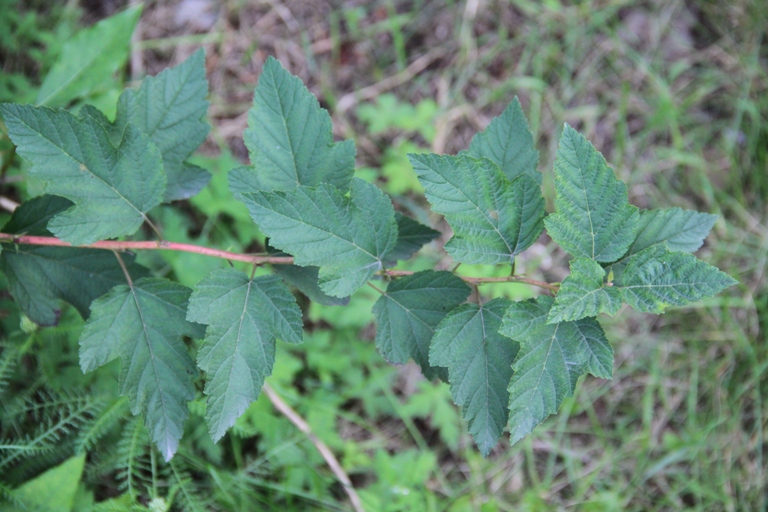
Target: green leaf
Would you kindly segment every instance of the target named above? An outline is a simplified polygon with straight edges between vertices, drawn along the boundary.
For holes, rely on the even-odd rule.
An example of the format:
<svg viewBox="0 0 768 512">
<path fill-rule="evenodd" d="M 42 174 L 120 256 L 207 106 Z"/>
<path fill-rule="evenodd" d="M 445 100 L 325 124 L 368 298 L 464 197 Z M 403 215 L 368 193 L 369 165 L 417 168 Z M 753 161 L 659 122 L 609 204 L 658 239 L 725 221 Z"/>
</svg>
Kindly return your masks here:
<svg viewBox="0 0 768 512">
<path fill-rule="evenodd" d="M 206 170 L 185 162 L 206 138 L 210 127 L 204 120 L 209 104 L 206 99 L 208 88 L 205 72 L 205 52 L 201 48 L 177 67 L 166 69 L 154 77 L 146 77 L 137 90 L 126 89 L 119 98 L 115 123 L 117 133 L 122 133 L 127 123 L 131 123 L 143 131 L 157 147 L 162 155 L 164 170 L 167 176 L 167 186 L 164 196 L 164 202 L 188 198 L 197 194 L 208 182 L 211 176 Z"/>
<path fill-rule="evenodd" d="M 716 215 L 709 214 L 676 208 L 641 211 L 636 238 L 626 253 L 621 259 L 611 265 L 611 269 L 619 280 L 629 259 L 634 255 L 653 246 L 666 244 L 670 251 L 692 253 L 699 249 L 717 219 Z"/>
<path fill-rule="evenodd" d="M 537 239 L 543 229 L 544 203 L 538 184 L 527 175 L 521 175 L 511 183 L 493 162 L 487 159 L 475 159 L 465 154 L 457 156 L 443 156 L 431 154 L 409 154 L 409 158 L 435 212 L 444 214 L 455 235 L 445 246 L 446 251 L 457 261 L 472 264 L 513 263 L 515 255 L 527 248 Z"/>
<path fill-rule="evenodd" d="M 84 468 L 86 455 L 82 454 L 71 457 L 60 464 L 44 472 L 33 479 L 29 480 L 13 491 L 12 497 L 18 501 L 24 506 L 18 507 L 6 504 L 2 509 L 7 512 L 35 511 L 56 512 L 68 512 L 72 510 Z"/>
<path fill-rule="evenodd" d="M 478 158 L 484 157 L 496 163 L 511 182 L 521 175 L 527 175 L 540 185 L 542 181 L 542 175 L 537 169 L 539 154 L 534 145 L 533 137 L 530 132 L 519 100 L 516 96 L 506 109 L 499 116 L 495 117 L 484 131 L 475 135 L 471 141 L 468 153 L 472 156 Z"/>
<path fill-rule="evenodd" d="M 372 310 L 377 324 L 376 343 L 379 350 L 388 361 L 395 364 L 404 364 L 411 358 L 420 366 L 424 375 L 430 380 L 437 376 L 438 370 L 429 364 L 429 346 L 437 326 L 449 312 L 467 299 L 471 290 L 461 279 L 446 271 L 425 270 L 396 280 L 389 284 L 386 291 L 375 303 Z"/>
<path fill-rule="evenodd" d="M 521 348 L 513 365 L 514 374 L 509 384 L 510 404 L 510 418 L 509 423 L 512 445 L 528 434 L 549 415 L 556 413 L 565 398 L 572 396 L 576 382 L 583 373 L 588 372 L 598 377 L 610 379 L 612 375 L 613 359 L 612 350 L 601 327 L 594 318 L 583 318 L 577 321 L 552 324 L 546 323 L 553 301 L 552 297 L 542 296 L 535 299 L 513 303 L 504 317 L 500 333 L 518 342 Z"/>
<path fill-rule="evenodd" d="M 570 261 L 570 268 L 571 274 L 562 282 L 553 306 L 549 313 L 547 323 L 551 324 L 566 321 L 572 321 L 587 317 L 593 317 L 600 313 L 606 313 L 612 316 L 616 314 L 621 306 L 621 292 L 615 287 L 604 284 L 605 269 L 593 260 L 586 258 L 579 258 Z"/>
<path fill-rule="evenodd" d="M 566 124 L 561 137 L 555 164 L 556 183 L 556 194 L 555 205 L 557 212 L 546 219 L 545 224 L 549 235 L 568 252 L 576 257 L 590 258 L 600 262 L 611 262 L 620 258 L 634 241 L 639 218 L 638 209 L 628 203 L 626 185 L 617 179 L 612 169 L 608 167 L 602 155 L 578 132 Z"/>
<path fill-rule="evenodd" d="M 258 192 L 242 194 L 242 199 L 248 208 L 253 219 L 270 239 L 272 245 L 294 256 L 296 265 L 320 267 L 319 278 L 320 289 L 333 297 L 347 297 L 368 281 L 383 266 L 383 262 L 395 245 L 397 238 L 397 226 L 391 201 L 376 187 L 359 179 L 353 179 L 348 197 L 331 185 L 323 184 L 314 189 L 301 186 L 290 192 Z"/>
<path fill-rule="evenodd" d="M 60 299 L 74 305 L 83 317 L 88 318 L 92 301 L 105 294 L 114 286 L 125 282 L 124 274 L 112 252 L 88 249 L 36 246 L 19 244 L 7 248 L 0 256 L 0 269 L 7 277 L 10 292 L 27 316 L 37 324 L 48 326 L 57 324 L 60 312 Z M 72 203 L 62 197 L 44 195 L 22 204 L 13 214 L 10 220 L 3 229 L 4 233 L 50 236 L 45 226 L 53 216 L 71 207 Z M 136 264 L 132 255 L 125 254 L 123 258 L 127 268 L 133 278 L 145 277 L 149 274 L 148 270 Z"/>
<path fill-rule="evenodd" d="M 389 255 L 386 262 L 386 266 L 394 266 L 398 260 L 406 260 L 410 258 L 425 245 L 440 236 L 440 232 L 422 224 L 417 221 L 398 212 L 394 212 L 398 228 L 398 236 L 396 245 Z"/>
<path fill-rule="evenodd" d="M 86 245 L 103 239 L 133 234 L 146 218 L 145 213 L 162 201 L 166 183 L 159 151 L 141 131 L 129 124 L 126 128 L 118 147 L 113 146 L 106 131 L 96 119 L 89 115 L 79 118 L 65 111 L 9 104 L 2 104 L 0 108 L 11 139 L 17 146 L 20 155 L 31 162 L 30 176 L 43 180 L 46 186 L 45 193 L 66 197 L 76 205 L 53 218 L 47 228 L 58 237 L 74 245 Z"/>
<path fill-rule="evenodd" d="M 253 106 L 249 112 L 247 129 L 244 134 L 244 141 L 250 153 L 252 168 L 239 168 L 232 171 L 230 176 L 234 183 L 248 184 L 248 189 L 233 185 L 231 190 L 234 194 L 261 191 L 289 191 L 300 185 L 313 187 L 325 182 L 346 191 L 353 176 L 356 152 L 353 140 L 333 143 L 331 120 L 327 111 L 321 108 L 317 100 L 298 78 L 287 72 L 278 61 L 271 57 L 265 63 L 256 88 Z"/>
<path fill-rule="evenodd" d="M 74 99 L 86 97 L 111 80 L 114 73 L 125 65 L 129 53 L 131 37 L 143 8 L 138 6 L 98 22 L 94 26 L 79 32 L 63 45 L 59 56 L 40 87 L 35 104 L 53 107 L 65 106 Z"/>
<path fill-rule="evenodd" d="M 501 324 L 503 315 L 512 302 L 507 299 L 497 298 L 481 306 L 474 304 L 465 304 L 451 311 L 438 326 L 430 348 L 430 364 L 448 368 L 451 391 L 454 402 L 462 407 L 462 414 L 469 424 L 469 430 L 484 456 L 495 446 L 507 422 L 508 416 L 507 402 L 509 397 L 507 388 L 513 373 L 511 366 L 518 352 L 518 344 L 499 334 L 498 330 Z"/>
<path fill-rule="evenodd" d="M 662 244 L 656 244 L 633 256 L 629 260 L 618 285 L 624 301 L 639 311 L 650 313 L 661 314 L 668 305 L 682 306 L 715 295 L 725 289 L 738 283 L 735 279 L 690 254 L 679 252 L 671 252 Z"/>
<path fill-rule="evenodd" d="M 210 433 L 214 441 L 218 441 L 258 396 L 267 376 L 271 375 L 275 357 L 275 343 L 278 338 L 287 342 L 298 343 L 302 341 L 302 314 L 291 293 L 276 276 L 263 276 L 250 279 L 242 272 L 232 269 L 216 270 L 198 283 L 190 299 L 187 320 L 208 325 L 204 342 L 198 354 L 198 365 L 208 374 L 205 392 L 208 397 L 206 415 Z"/>
<path fill-rule="evenodd" d="M 118 357 L 121 358 L 120 395 L 129 396 L 132 414 L 143 413 L 147 427 L 154 442 L 167 461 L 174 455 L 183 432 L 183 424 L 188 414 L 187 401 L 194 399 L 193 377 L 196 373 L 195 365 L 183 341 L 183 337 L 203 338 L 203 326 L 186 321 L 187 305 L 191 290 L 165 279 L 143 278 L 130 285 L 121 285 L 114 288 L 106 295 L 94 301 L 89 318 L 80 337 L 80 364 L 83 372 L 89 372 Z"/>
</svg>

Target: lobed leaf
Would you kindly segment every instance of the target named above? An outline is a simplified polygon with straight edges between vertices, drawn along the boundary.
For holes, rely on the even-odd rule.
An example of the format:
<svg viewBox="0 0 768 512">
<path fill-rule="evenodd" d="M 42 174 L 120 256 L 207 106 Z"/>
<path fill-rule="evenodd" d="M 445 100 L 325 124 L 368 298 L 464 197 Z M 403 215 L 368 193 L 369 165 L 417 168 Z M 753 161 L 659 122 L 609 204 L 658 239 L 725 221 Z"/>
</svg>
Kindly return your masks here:
<svg viewBox="0 0 768 512">
<path fill-rule="evenodd" d="M 210 175 L 206 170 L 185 162 L 206 138 L 210 127 L 204 120 L 209 104 L 206 99 L 208 88 L 205 72 L 205 52 L 201 48 L 176 67 L 165 69 L 156 76 L 144 78 L 137 90 L 126 89 L 119 98 L 114 130 L 119 134 L 123 132 L 127 124 L 131 123 L 145 133 L 160 151 L 163 161 L 163 167 L 167 177 L 167 185 L 164 195 L 164 202 L 188 198 L 197 194 L 210 181 Z"/>
<path fill-rule="evenodd" d="M 723 290 L 738 283 L 735 279 L 690 254 L 679 252 L 671 252 L 662 244 L 656 244 L 634 255 L 629 259 L 618 286 L 624 301 L 639 311 L 658 314 L 662 313 L 668 305 L 680 306 L 716 295 Z"/>
<path fill-rule="evenodd" d="M 254 220 L 269 238 L 272 245 L 294 256 L 296 265 L 320 267 L 319 276 L 320 288 L 329 295 L 336 297 L 347 297 L 368 281 L 381 267 L 397 241 L 397 226 L 391 201 L 375 186 L 355 178 L 352 182 L 349 196 L 344 196 L 340 190 L 328 184 L 321 184 L 316 189 L 300 186 L 290 192 L 254 192 L 240 195 Z"/>
<path fill-rule="evenodd" d="M 508 395 L 507 388 L 513 373 L 511 366 L 518 352 L 518 344 L 497 333 L 504 313 L 512 302 L 507 299 L 497 298 L 480 306 L 476 304 L 465 304 L 451 311 L 438 326 L 430 348 L 430 364 L 448 368 L 451 391 L 454 402 L 462 407 L 462 415 L 468 422 L 470 432 L 484 456 L 496 445 L 508 420 Z"/>
<path fill-rule="evenodd" d="M 565 398 L 573 395 L 576 382 L 583 373 L 588 372 L 598 377 L 611 378 L 613 363 L 612 350 L 601 327 L 594 318 L 584 318 L 572 322 L 546 323 L 554 298 L 542 295 L 536 299 L 513 303 L 508 309 L 499 332 L 518 342 L 520 346 L 517 358 L 512 366 L 514 373 L 509 384 L 510 408 L 509 424 L 511 439 L 513 444 L 529 433 L 549 415 L 556 413 Z"/>
<path fill-rule="evenodd" d="M 198 354 L 198 365 L 208 374 L 205 392 L 208 397 L 206 415 L 210 433 L 214 441 L 218 441 L 258 396 L 267 376 L 271 375 L 275 357 L 275 343 L 278 338 L 287 342 L 298 343 L 302 341 L 302 314 L 291 293 L 276 276 L 262 276 L 251 279 L 237 269 L 216 270 L 198 283 L 190 299 L 187 320 L 208 325 L 204 342 Z"/>
<path fill-rule="evenodd" d="M 253 106 L 249 112 L 247 129 L 244 134 L 244 141 L 250 153 L 252 167 L 237 168 L 230 173 L 231 189 L 234 194 L 261 191 L 290 191 L 300 185 L 311 187 L 326 183 L 345 190 L 349 187 L 354 171 L 356 150 L 353 141 L 333 142 L 331 120 L 327 111 L 321 108 L 317 100 L 298 78 L 287 72 L 276 59 L 269 57 L 263 68 L 255 92 Z"/>
<path fill-rule="evenodd" d="M 117 147 L 113 146 L 103 126 L 91 114 L 78 118 L 65 111 L 3 103 L 0 107 L 10 137 L 18 149 L 18 153 L 33 164 L 28 174 L 44 181 L 46 193 L 64 197 L 73 202 L 73 207 L 55 216 L 48 224 L 48 229 L 58 237 L 74 245 L 86 245 L 103 239 L 133 234 L 146 218 L 145 213 L 162 201 L 166 180 L 159 151 L 142 131 L 128 124 Z"/>
<path fill-rule="evenodd" d="M 611 264 L 610 268 L 619 279 L 629 259 L 634 255 L 653 246 L 666 244 L 670 251 L 692 253 L 699 249 L 717 219 L 715 215 L 676 208 L 641 211 L 636 238 L 626 253 L 621 259 Z"/>
<path fill-rule="evenodd" d="M 90 316 L 80 337 L 80 364 L 83 372 L 89 372 L 118 357 L 121 359 L 120 389 L 121 395 L 128 396 L 132 414 L 143 413 L 147 427 L 154 442 L 167 461 L 174 455 L 183 432 L 183 424 L 188 414 L 187 401 L 194 399 L 193 375 L 197 372 L 183 340 L 184 336 L 203 338 L 203 327 L 186 320 L 187 304 L 191 291 L 182 285 L 163 279 L 143 277 L 129 285 L 117 286 L 93 303 Z"/>
<path fill-rule="evenodd" d="M 448 313 L 468 298 L 470 290 L 463 280 L 447 271 L 437 271 L 427 270 L 394 280 L 388 285 L 387 290 L 374 304 L 373 311 L 377 326 L 376 339 L 377 348 L 388 361 L 395 364 L 404 364 L 411 358 L 420 366 L 425 377 L 431 380 L 437 376 L 444 380 L 438 369 L 430 365 L 429 358 L 430 343 L 435 333 L 435 329 Z"/>
<path fill-rule="evenodd" d="M 409 158 L 435 212 L 444 214 L 455 235 L 445 246 L 446 251 L 457 261 L 473 264 L 479 263 L 492 264 L 514 262 L 514 256 L 530 246 L 538 237 L 543 229 L 544 203 L 538 184 L 527 175 L 521 175 L 511 182 L 506 178 L 497 165 L 487 159 L 475 159 L 465 154 L 457 156 L 443 156 L 431 154 L 409 154 Z"/>
<path fill-rule="evenodd" d="M 74 305 L 83 318 L 88 318 L 92 301 L 103 295 L 115 286 L 125 282 L 125 277 L 113 253 L 89 249 L 36 246 L 19 244 L 8 248 L 0 256 L 0 268 L 8 280 L 9 291 L 26 315 L 37 324 L 47 326 L 57 324 L 60 312 L 59 299 Z M 3 229 L 4 233 L 51 236 L 45 227 L 51 218 L 72 206 L 71 202 L 61 197 L 44 195 L 24 203 L 14 213 Z M 147 269 L 135 263 L 133 255 L 125 254 L 123 258 L 127 269 L 134 279 L 150 275 Z"/>
<path fill-rule="evenodd" d="M 570 262 L 570 275 L 562 282 L 554 303 L 549 313 L 547 323 L 551 324 L 566 321 L 572 321 L 587 317 L 593 317 L 600 313 L 615 315 L 621 307 L 621 293 L 617 288 L 604 283 L 605 269 L 593 260 L 586 258 L 577 258 Z"/>
<path fill-rule="evenodd" d="M 496 163 L 507 178 L 511 181 L 522 175 L 527 175 L 532 178 L 540 185 L 542 181 L 542 175 L 537 169 L 539 154 L 535 147 L 532 135 L 529 130 L 528 124 L 519 100 L 516 96 L 506 109 L 499 116 L 495 117 L 484 131 L 475 135 L 472 140 L 468 151 L 470 155 L 479 159 L 484 157 Z"/>
<path fill-rule="evenodd" d="M 142 11 L 142 6 L 127 9 L 123 12 L 98 22 L 92 27 L 81 31 L 76 34 L 62 46 L 59 56 L 41 84 L 35 103 L 52 107 L 60 107 L 65 106 L 74 99 L 84 97 L 111 80 L 114 73 L 125 65 L 129 54 L 131 37 Z"/>
<path fill-rule="evenodd" d="M 556 184 L 555 206 L 557 211 L 545 220 L 547 230 L 552 239 L 575 257 L 591 258 L 599 262 L 612 262 L 621 257 L 634 241 L 639 218 L 638 209 L 628 203 L 626 185 L 615 177 L 613 170 L 607 165 L 602 155 L 578 132 L 566 124 L 561 137 L 555 164 Z"/>
</svg>

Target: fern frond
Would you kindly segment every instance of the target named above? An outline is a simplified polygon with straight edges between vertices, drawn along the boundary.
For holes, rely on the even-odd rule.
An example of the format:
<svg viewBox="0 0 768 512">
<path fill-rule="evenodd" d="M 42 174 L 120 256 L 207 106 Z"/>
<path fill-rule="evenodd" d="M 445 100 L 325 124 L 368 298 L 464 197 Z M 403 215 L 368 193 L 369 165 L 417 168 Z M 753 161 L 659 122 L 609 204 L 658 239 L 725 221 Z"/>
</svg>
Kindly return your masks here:
<svg viewBox="0 0 768 512">
<path fill-rule="evenodd" d="M 109 432 L 120 420 L 126 418 L 128 410 L 128 399 L 125 397 L 120 397 L 99 411 L 94 420 L 81 430 L 75 443 L 76 451 L 89 451 L 94 448 L 96 442 Z"/>
<path fill-rule="evenodd" d="M 117 446 L 118 461 L 117 470 L 117 478 L 120 490 L 127 491 L 134 499 L 152 485 L 152 466 L 149 453 L 151 448 L 148 434 L 140 417 L 133 417 L 126 427 L 123 435 Z"/>
<path fill-rule="evenodd" d="M 183 460 L 177 457 L 167 463 L 168 477 L 171 484 L 169 495 L 174 497 L 172 502 L 183 512 L 203 512 L 209 510 L 207 500 L 204 500 L 200 492 L 199 486 L 190 475 L 187 467 Z"/>
</svg>

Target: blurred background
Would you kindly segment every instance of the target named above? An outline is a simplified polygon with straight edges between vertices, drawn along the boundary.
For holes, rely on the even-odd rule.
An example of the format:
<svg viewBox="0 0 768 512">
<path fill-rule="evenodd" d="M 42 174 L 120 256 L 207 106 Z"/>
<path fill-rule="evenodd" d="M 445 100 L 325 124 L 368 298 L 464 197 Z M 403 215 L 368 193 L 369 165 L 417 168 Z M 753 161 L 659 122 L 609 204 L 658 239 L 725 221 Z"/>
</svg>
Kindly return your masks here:
<svg viewBox="0 0 768 512">
<path fill-rule="evenodd" d="M 762 0 L 469 0 L 463 1 L 395 0 L 348 1 L 146 0 L 127 62 L 111 86 L 92 91 L 90 100 L 109 112 L 123 86 L 176 64 L 204 46 L 210 90 L 210 136 L 194 160 L 215 175 L 199 196 L 155 213 L 168 239 L 245 250 L 262 240 L 244 209 L 230 200 L 225 173 L 249 158 L 241 138 L 262 64 L 272 55 L 302 80 L 332 115 L 336 137 L 356 140 L 358 175 L 381 186 L 399 207 L 435 227 L 446 228 L 439 217 L 429 215 L 418 183 L 405 155 L 409 152 L 457 153 L 518 95 L 539 150 L 544 192 L 551 212 L 554 195 L 552 165 L 561 128 L 566 121 L 587 136 L 629 188 L 630 202 L 642 208 L 677 207 L 715 213 L 721 216 L 698 256 L 737 278 L 741 284 L 708 301 L 653 317 L 625 309 L 614 318 L 601 318 L 616 352 L 614 380 L 582 379 L 575 396 L 525 440 L 511 447 L 506 436 L 486 460 L 476 450 L 445 385 L 425 381 L 415 366 L 392 367 L 376 352 L 370 308 L 377 294 L 362 289 L 346 308 L 304 304 L 308 329 L 304 346 L 280 346 L 272 384 L 335 452 L 370 511 L 653 510 L 765 510 L 766 500 L 765 428 L 768 415 L 768 366 L 766 262 L 768 245 L 768 5 Z M 196 401 L 182 449 L 159 479 L 144 466 L 110 458 L 110 445 L 144 438 L 125 410 L 112 423 L 120 429 L 93 442 L 78 495 L 85 505 L 117 496 L 129 483 L 139 505 L 161 495 L 176 510 L 348 510 L 347 497 L 311 442 L 261 397 L 217 446 L 210 442 Z M 82 1 L 0 0 L 0 101 L 30 102 L 67 37 L 135 3 L 124 0 Z M 69 310 L 67 326 L 20 334 L 13 314 L 3 321 L 8 339 L 21 336 L 32 346 L 48 347 L 29 359 L 26 379 L 39 383 L 43 374 L 48 392 L 115 393 L 114 382 L 78 375 L 76 342 L 82 320 Z M 567 274 L 567 258 L 544 236 L 518 261 L 518 272 L 558 282 Z M 191 286 L 221 262 L 183 254 L 146 255 L 146 264 Z M 417 269 L 445 265 L 438 244 L 432 244 L 404 268 Z M 2 195 L 19 202 L 30 192 L 11 170 L 3 178 Z M 519 299 L 536 292 L 520 285 L 498 285 L 485 290 Z M 461 266 L 467 275 L 493 276 L 493 267 Z M 130 459 L 157 462 L 141 444 Z"/>
</svg>

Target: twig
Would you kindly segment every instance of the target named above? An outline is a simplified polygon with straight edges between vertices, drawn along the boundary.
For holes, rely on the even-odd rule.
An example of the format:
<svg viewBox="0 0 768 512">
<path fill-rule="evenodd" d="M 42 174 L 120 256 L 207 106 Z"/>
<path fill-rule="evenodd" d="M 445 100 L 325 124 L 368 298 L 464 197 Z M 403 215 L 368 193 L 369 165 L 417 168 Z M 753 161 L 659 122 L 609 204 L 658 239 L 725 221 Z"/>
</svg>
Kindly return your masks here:
<svg viewBox="0 0 768 512">
<path fill-rule="evenodd" d="M 15 209 L 19 207 L 19 204 L 12 200 L 3 196 L 0 196 L 0 208 L 7 211 L 13 213 Z"/>
<path fill-rule="evenodd" d="M 289 256 L 269 256 L 237 253 L 189 244 L 163 241 L 100 241 L 89 245 L 75 246 L 76 247 L 117 251 L 126 250 L 168 250 L 192 253 L 234 261 L 240 261 L 256 265 L 270 264 L 277 265 L 294 263 L 294 258 Z M 475 277 L 457 276 L 469 284 L 474 285 L 511 282 L 523 283 L 549 290 L 555 293 L 559 290 L 559 285 L 520 276 L 492 277 Z M 71 244 L 55 237 L 34 236 L 0 233 L 0 242 L 19 244 L 66 247 L 73 247 Z M 403 277 L 413 275 L 414 271 L 394 270 L 382 270 L 376 274 L 391 277 Z"/>
<path fill-rule="evenodd" d="M 269 385 L 265 383 L 262 388 L 275 408 L 281 413 L 302 432 L 304 433 L 315 446 L 341 484 L 349 498 L 353 508 L 357 512 L 364 512 L 361 500 L 353 486 L 346 472 L 344 471 L 339 462 L 327 445 L 312 432 L 310 427 L 305 420 L 280 397 Z"/>
<path fill-rule="evenodd" d="M 75 247 L 111 250 L 167 250 L 193 253 L 230 260 L 240 261 L 257 265 L 266 264 L 293 264 L 293 257 L 286 257 L 251 255 L 220 250 L 188 244 L 164 241 L 101 241 L 88 245 Z M 67 247 L 72 247 L 72 244 L 53 237 L 19 235 L 0 233 L 0 242 L 7 241 L 17 244 L 37 245 Z"/>
</svg>

